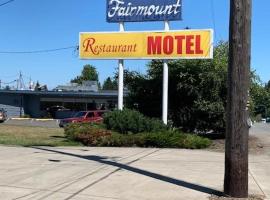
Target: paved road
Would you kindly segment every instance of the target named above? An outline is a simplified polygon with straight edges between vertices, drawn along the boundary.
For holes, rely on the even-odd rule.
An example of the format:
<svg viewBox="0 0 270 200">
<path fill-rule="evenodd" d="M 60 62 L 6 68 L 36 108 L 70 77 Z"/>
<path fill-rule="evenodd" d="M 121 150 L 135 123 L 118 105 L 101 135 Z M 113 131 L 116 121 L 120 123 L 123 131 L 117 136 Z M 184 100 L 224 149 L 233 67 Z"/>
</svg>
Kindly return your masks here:
<svg viewBox="0 0 270 200">
<path fill-rule="evenodd" d="M 251 128 L 250 135 L 255 137 L 258 138 L 264 149 L 264 153 L 266 153 L 269 157 L 270 155 L 270 124 L 268 123 L 257 123 L 253 125 L 255 126 Z"/>
<path fill-rule="evenodd" d="M 33 120 L 23 119 L 21 120 L 9 120 L 4 123 L 5 124 L 10 125 L 27 126 L 41 127 L 50 128 L 57 128 L 59 127 L 59 123 L 58 120 L 46 121 L 39 121 Z"/>
</svg>

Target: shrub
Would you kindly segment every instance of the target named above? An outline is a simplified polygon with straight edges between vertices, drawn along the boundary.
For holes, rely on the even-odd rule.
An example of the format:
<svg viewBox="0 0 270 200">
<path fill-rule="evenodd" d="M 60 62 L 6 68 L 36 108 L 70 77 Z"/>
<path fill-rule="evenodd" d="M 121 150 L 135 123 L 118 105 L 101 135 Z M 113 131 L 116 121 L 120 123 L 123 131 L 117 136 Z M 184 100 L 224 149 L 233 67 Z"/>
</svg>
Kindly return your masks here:
<svg viewBox="0 0 270 200">
<path fill-rule="evenodd" d="M 211 145 L 211 141 L 208 139 L 197 136 L 196 135 L 186 134 L 176 131 L 162 131 L 164 132 L 150 133 L 145 133 L 141 136 L 143 136 L 144 146 L 147 147 L 171 148 L 180 148 L 195 149 L 199 149 L 206 148 Z"/>
<path fill-rule="evenodd" d="M 123 134 L 109 131 L 105 129 L 103 125 L 80 123 L 82 124 L 72 124 L 68 125 L 65 129 L 65 134 L 69 139 L 80 142 L 87 146 L 94 146 L 117 147 L 145 147 L 168 148 L 179 148 L 196 149 L 207 148 L 211 143 L 210 139 L 200 137 L 196 135 L 186 134 L 183 133 L 178 130 L 164 130 L 156 132 L 149 132 L 134 134 Z"/>
<path fill-rule="evenodd" d="M 155 132 L 149 133 L 141 133 L 134 135 L 126 135 L 115 133 L 114 133 L 109 137 L 104 138 L 101 142 L 99 146 L 122 147 L 143 147 L 166 148 L 176 148 L 197 149 L 201 149 L 209 147 L 211 145 L 211 141 L 208 139 L 204 138 L 194 135 L 186 134 L 175 131 L 162 131 L 164 132 L 153 133 Z"/>
<path fill-rule="evenodd" d="M 134 134 L 144 132 L 148 132 L 166 130 L 167 126 L 162 123 L 163 122 L 159 120 L 146 117 L 140 113 L 136 111 L 127 109 L 122 110 L 124 111 L 118 110 L 108 113 L 106 113 L 104 117 L 104 122 L 109 130 L 113 130 L 123 134 L 133 133 Z"/>
<path fill-rule="evenodd" d="M 72 124 L 68 125 L 65 129 L 65 134 L 69 139 L 81 142 L 82 143 L 85 145 L 90 146 L 97 146 L 102 143 L 102 140 L 107 137 L 110 137 L 112 133 L 109 131 L 103 128 L 98 125 L 85 123 L 75 123 L 77 124 Z"/>
<path fill-rule="evenodd" d="M 142 147 L 144 146 L 144 142 L 142 137 L 138 135 L 125 135 L 117 133 L 113 133 L 110 137 L 108 137 L 103 140 L 102 141 L 101 146 L 114 147 Z"/>
</svg>

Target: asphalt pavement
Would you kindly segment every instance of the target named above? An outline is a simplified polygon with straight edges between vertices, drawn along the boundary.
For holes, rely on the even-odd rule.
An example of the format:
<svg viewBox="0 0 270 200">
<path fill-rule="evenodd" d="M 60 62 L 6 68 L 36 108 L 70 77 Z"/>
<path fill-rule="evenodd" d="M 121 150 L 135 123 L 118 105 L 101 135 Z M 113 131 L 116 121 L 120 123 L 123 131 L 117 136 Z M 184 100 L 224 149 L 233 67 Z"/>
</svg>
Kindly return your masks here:
<svg viewBox="0 0 270 200">
<path fill-rule="evenodd" d="M 58 128 L 59 126 L 59 120 L 50 120 L 42 119 L 38 120 L 34 119 L 8 119 L 7 121 L 2 124 L 4 124 L 8 125 L 25 126 L 37 127 L 52 128 Z"/>
<path fill-rule="evenodd" d="M 250 131 L 250 135 L 255 137 L 258 138 L 259 142 L 261 143 L 264 150 L 264 153 L 268 155 L 270 158 L 270 123 L 255 123 L 253 127 L 252 127 Z"/>
</svg>

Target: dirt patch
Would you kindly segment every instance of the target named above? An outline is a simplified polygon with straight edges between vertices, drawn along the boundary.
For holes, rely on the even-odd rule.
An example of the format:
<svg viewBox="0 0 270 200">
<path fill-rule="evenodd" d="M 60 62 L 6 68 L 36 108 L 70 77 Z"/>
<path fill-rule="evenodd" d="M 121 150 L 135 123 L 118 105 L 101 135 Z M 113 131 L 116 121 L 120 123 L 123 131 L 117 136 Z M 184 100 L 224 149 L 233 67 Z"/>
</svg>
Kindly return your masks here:
<svg viewBox="0 0 270 200">
<path fill-rule="evenodd" d="M 260 154 L 264 152 L 264 146 L 259 140 L 259 139 L 253 136 L 250 136 L 249 139 L 249 152 L 252 154 Z M 212 151 L 219 152 L 225 152 L 225 139 L 215 139 L 217 140 L 213 140 L 213 144 L 208 148 Z"/>
<path fill-rule="evenodd" d="M 245 197 L 245 199 L 241 198 L 243 199 L 239 198 L 241 199 L 237 198 L 233 198 L 223 197 L 219 197 L 212 195 L 214 196 L 212 196 L 208 199 L 213 200 L 264 200 L 265 198 L 264 196 L 260 195 L 250 195 L 249 198 L 246 199 Z"/>
</svg>

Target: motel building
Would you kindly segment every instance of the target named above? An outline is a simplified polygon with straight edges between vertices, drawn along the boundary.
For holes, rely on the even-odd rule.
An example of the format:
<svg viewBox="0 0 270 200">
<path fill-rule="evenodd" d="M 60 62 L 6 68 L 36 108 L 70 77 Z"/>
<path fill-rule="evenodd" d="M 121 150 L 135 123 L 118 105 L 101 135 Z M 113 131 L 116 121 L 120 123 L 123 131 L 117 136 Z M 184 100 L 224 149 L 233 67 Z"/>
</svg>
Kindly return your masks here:
<svg viewBox="0 0 270 200">
<path fill-rule="evenodd" d="M 16 90 L 0 90 L 0 108 L 3 108 L 7 111 L 8 117 L 12 117 L 29 116 L 33 118 L 43 118 L 52 117 L 58 119 L 70 117 L 75 113 L 79 111 L 92 110 L 102 109 L 111 110 L 117 107 L 118 92 L 111 90 L 112 91 L 99 90 L 97 82 L 87 81 L 81 85 L 75 84 L 66 85 L 57 87 L 51 91 L 46 91 Z M 127 93 L 125 91 L 125 96 Z"/>
</svg>

